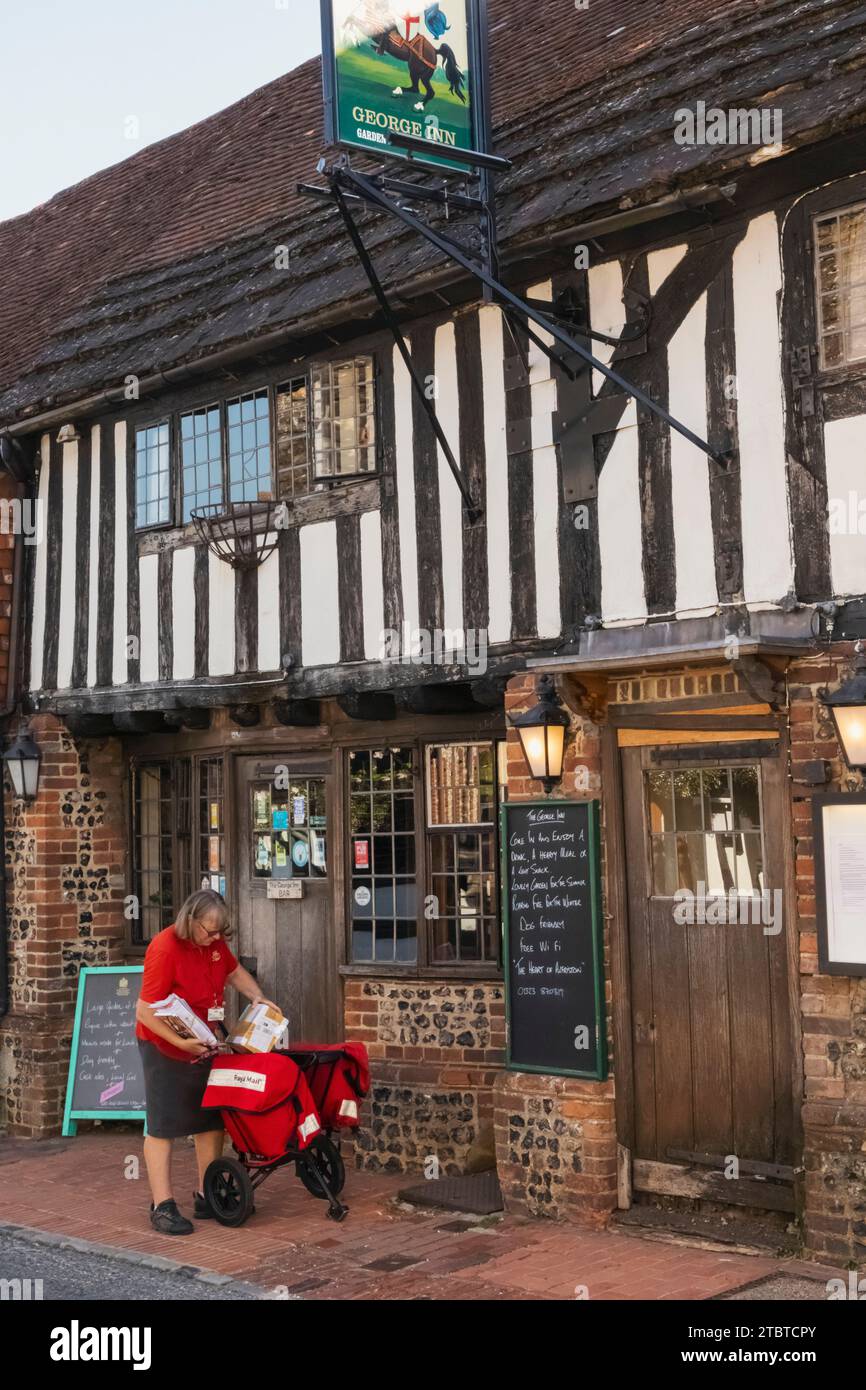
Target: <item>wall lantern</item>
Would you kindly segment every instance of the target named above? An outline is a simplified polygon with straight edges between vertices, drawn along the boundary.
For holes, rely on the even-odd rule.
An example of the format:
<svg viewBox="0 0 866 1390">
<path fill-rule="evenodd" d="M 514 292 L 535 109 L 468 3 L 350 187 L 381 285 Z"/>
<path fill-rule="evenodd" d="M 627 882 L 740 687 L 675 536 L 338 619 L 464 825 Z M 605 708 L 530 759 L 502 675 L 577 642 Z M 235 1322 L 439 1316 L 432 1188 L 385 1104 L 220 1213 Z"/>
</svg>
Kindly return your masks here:
<svg viewBox="0 0 866 1390">
<path fill-rule="evenodd" d="M 552 678 L 544 676 L 539 679 L 537 690 L 539 702 L 526 713 L 512 717 L 511 724 L 519 733 L 523 750 L 532 778 L 541 781 L 546 794 L 550 795 L 553 789 L 562 779 L 566 729 L 570 726 L 570 717 L 563 709 Z"/>
<path fill-rule="evenodd" d="M 3 754 L 3 760 L 9 772 L 15 797 L 28 803 L 35 801 L 38 789 L 41 753 L 29 731 L 26 729 L 19 732 L 16 738 Z"/>
<path fill-rule="evenodd" d="M 823 702 L 830 710 L 845 760 L 851 770 L 866 768 L 866 653 L 859 641 L 855 648 L 856 656 L 854 674 L 833 693 L 823 697 Z"/>
</svg>

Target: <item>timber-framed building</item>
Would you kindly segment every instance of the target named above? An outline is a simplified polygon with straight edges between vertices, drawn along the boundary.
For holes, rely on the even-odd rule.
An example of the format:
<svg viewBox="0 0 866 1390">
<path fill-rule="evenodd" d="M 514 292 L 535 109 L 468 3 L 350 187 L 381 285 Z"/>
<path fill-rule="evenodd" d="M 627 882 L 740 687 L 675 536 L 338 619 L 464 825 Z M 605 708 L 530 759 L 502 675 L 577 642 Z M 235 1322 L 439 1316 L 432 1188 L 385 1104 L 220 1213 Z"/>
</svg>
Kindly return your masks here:
<svg viewBox="0 0 866 1390">
<path fill-rule="evenodd" d="M 217 116 L 83 183 L 0 229 L 0 425 L 10 494 L 38 503 L 39 544 L 15 536 L 18 582 L 8 617 L 16 670 L 8 728 L 26 717 L 43 754 L 40 794 L 30 807 L 6 796 L 8 1010 L 0 1022 L 0 1117 L 13 1134 L 56 1133 L 79 968 L 136 960 L 188 891 L 204 879 L 225 893 L 237 922 L 241 955 L 302 1036 L 360 1038 L 372 1055 L 375 1089 L 355 1151 L 359 1164 L 413 1172 L 434 1154 L 448 1173 L 496 1163 L 507 1203 L 533 1213 L 596 1221 L 652 1200 L 771 1210 L 818 1254 L 862 1259 L 866 1194 L 866 987 L 862 978 L 818 969 L 812 796 L 853 784 L 819 693 L 847 676 L 866 594 L 866 527 L 830 525 L 834 503 L 858 509 L 866 438 L 866 115 L 862 60 L 866 5 L 851 0 L 705 4 L 594 4 L 586 15 L 553 6 L 529 84 L 512 37 L 538 10 L 522 0 L 490 0 L 495 148 L 515 162 L 498 183 L 503 278 L 535 300 L 563 304 L 608 340 L 596 352 L 730 458 L 712 461 L 593 371 L 565 371 L 427 246 L 371 217 L 364 230 L 422 376 L 435 383 L 436 410 L 484 513 L 472 524 L 337 216 L 296 195 L 322 152 L 320 63 L 308 63 Z M 539 675 L 552 675 L 571 720 L 561 796 L 601 800 L 610 1078 L 594 1081 L 506 1069 L 497 816 L 500 803 L 537 797 L 509 718 L 533 704 Z M 670 925 L 669 898 L 717 880 L 742 892 L 781 892 L 781 930 Z M 191 513 L 227 501 L 274 502 L 272 550 L 257 568 L 234 568 L 207 547 Z M 720 110 L 780 108 L 782 137 L 774 146 L 675 140 L 676 113 L 702 101 Z M 734 1153 L 743 1163 L 736 1198 L 721 1190 L 714 1160 Z M 576 511 L 562 480 L 573 469 L 590 482 Z M 273 884 L 301 879 L 303 897 L 280 897 Z"/>
</svg>

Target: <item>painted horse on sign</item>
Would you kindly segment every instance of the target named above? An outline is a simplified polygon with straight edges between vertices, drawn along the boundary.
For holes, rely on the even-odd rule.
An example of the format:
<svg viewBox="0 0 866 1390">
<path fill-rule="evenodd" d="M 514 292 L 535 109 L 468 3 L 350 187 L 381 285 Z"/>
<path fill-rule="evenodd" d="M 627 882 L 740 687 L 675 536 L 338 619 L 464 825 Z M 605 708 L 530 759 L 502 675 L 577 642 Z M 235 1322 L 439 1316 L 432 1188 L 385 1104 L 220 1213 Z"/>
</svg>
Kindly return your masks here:
<svg viewBox="0 0 866 1390">
<path fill-rule="evenodd" d="M 415 109 L 423 110 L 436 94 L 431 80 L 441 58 L 452 94 L 465 104 L 466 99 L 464 77 L 453 49 L 446 42 L 437 47 L 420 29 L 422 16 L 407 14 L 398 20 L 390 9 L 387 0 L 362 0 L 343 25 L 344 38 L 357 46 L 366 38 L 370 40 L 376 53 L 407 62 L 410 80 L 409 88 L 396 87 L 392 94 L 399 97 L 405 94 L 420 96 L 422 86 L 425 94 L 415 105 Z M 438 39 L 451 27 L 438 2 L 425 7 L 423 18 L 429 32 Z"/>
</svg>

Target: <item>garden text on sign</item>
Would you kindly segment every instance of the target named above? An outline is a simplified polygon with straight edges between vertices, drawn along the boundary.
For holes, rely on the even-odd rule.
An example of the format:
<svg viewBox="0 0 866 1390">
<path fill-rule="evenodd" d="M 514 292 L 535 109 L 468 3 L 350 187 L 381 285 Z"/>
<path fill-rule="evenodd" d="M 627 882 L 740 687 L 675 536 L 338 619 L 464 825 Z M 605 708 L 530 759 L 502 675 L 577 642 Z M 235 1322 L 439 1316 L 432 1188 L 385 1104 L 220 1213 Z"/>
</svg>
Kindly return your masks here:
<svg viewBox="0 0 866 1390">
<path fill-rule="evenodd" d="M 479 127 L 475 111 L 479 109 L 478 14 L 477 0 L 450 0 L 406 6 L 392 4 L 390 0 L 322 0 L 325 98 L 329 140 L 375 153 L 401 153 L 389 145 L 389 135 L 399 134 L 430 142 L 430 163 L 441 163 L 452 170 L 461 166 L 436 157 L 436 146 L 452 149 L 478 149 Z"/>
</svg>

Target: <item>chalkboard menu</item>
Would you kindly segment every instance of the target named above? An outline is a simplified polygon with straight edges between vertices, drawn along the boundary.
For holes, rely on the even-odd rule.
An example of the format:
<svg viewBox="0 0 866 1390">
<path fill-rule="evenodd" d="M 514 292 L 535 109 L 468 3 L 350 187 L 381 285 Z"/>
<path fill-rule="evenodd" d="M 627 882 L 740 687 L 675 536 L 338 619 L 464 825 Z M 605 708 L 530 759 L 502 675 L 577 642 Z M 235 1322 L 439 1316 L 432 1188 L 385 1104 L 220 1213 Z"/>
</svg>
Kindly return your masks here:
<svg viewBox="0 0 866 1390">
<path fill-rule="evenodd" d="M 135 1034 L 135 1015 L 143 970 L 141 966 L 83 968 L 80 973 L 63 1128 L 63 1135 L 75 1135 L 79 1119 L 143 1119 L 145 1108 L 143 1076 Z"/>
<path fill-rule="evenodd" d="M 550 801 L 506 804 L 501 811 L 502 885 L 508 1027 L 508 1065 L 512 1070 L 552 1073 L 602 1079 L 607 1075 L 606 1021 L 604 1003 L 599 864 L 598 803 Z"/>
</svg>

